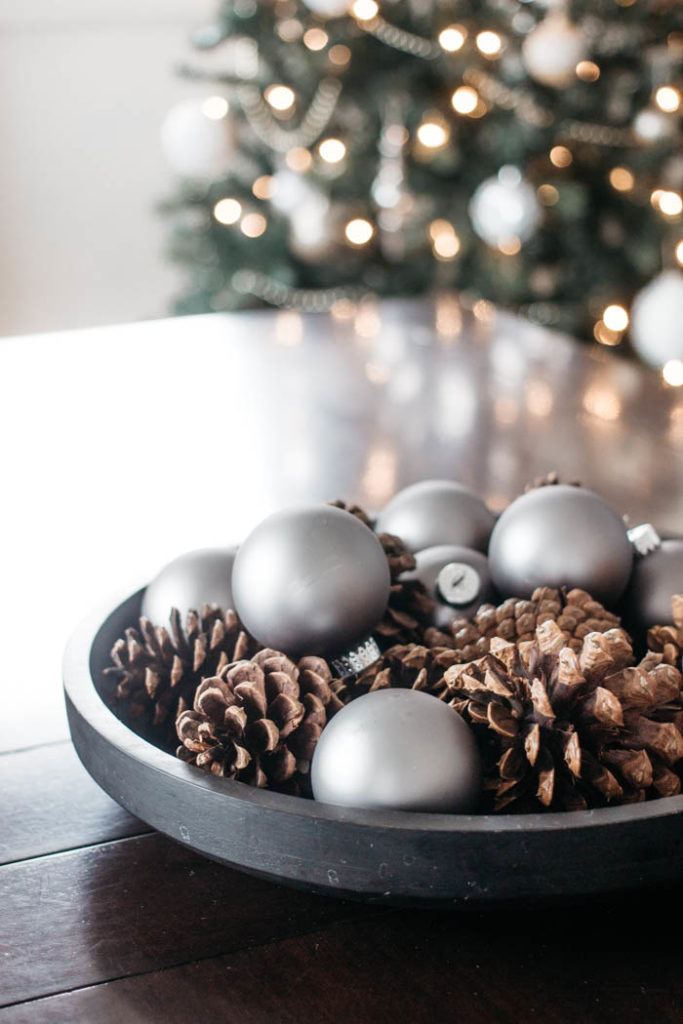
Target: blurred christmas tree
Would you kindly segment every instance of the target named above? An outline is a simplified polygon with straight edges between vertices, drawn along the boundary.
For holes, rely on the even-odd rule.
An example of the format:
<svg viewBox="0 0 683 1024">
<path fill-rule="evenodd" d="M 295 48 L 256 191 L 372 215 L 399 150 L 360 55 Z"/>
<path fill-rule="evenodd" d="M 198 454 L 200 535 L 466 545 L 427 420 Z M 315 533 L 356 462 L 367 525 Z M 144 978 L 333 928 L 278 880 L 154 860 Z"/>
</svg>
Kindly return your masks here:
<svg viewBox="0 0 683 1024">
<path fill-rule="evenodd" d="M 680 144 L 682 25 L 680 0 L 370 0 L 237 0 L 221 5 L 214 23 L 195 32 L 196 61 L 183 73 L 207 82 L 206 98 L 174 107 L 163 126 L 163 149 L 182 178 L 178 196 L 164 205 L 174 220 L 171 255 L 188 267 L 188 289 L 175 308 L 180 314 L 232 308 L 262 302 L 300 309 L 327 309 L 344 297 L 364 294 L 403 295 L 454 287 L 519 311 L 533 320 L 614 345 L 625 339 L 633 296 L 649 282 L 656 291 L 640 297 L 642 327 L 648 336 L 665 321 L 683 356 L 682 154 Z"/>
</svg>

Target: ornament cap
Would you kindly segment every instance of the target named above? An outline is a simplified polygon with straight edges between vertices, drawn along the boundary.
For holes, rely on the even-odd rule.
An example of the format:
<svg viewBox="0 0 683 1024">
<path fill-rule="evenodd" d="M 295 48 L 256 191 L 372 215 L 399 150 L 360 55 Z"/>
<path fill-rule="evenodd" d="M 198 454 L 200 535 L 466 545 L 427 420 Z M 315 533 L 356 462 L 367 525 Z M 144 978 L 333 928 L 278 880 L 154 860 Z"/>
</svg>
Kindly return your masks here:
<svg viewBox="0 0 683 1024">
<path fill-rule="evenodd" d="M 333 659 L 328 660 L 334 676 L 343 679 L 361 672 L 379 659 L 381 655 L 380 649 L 374 637 L 370 637 L 359 645 Z"/>
<path fill-rule="evenodd" d="M 481 589 L 481 577 L 475 568 L 465 563 L 453 561 L 443 566 L 438 575 L 437 582 L 437 592 L 446 603 L 454 607 L 464 607 L 477 599 Z"/>
<path fill-rule="evenodd" d="M 629 540 L 634 547 L 636 556 L 645 557 L 661 547 L 661 539 L 658 533 L 652 524 L 648 523 L 644 523 L 636 526 L 627 531 L 627 535 Z"/>
</svg>

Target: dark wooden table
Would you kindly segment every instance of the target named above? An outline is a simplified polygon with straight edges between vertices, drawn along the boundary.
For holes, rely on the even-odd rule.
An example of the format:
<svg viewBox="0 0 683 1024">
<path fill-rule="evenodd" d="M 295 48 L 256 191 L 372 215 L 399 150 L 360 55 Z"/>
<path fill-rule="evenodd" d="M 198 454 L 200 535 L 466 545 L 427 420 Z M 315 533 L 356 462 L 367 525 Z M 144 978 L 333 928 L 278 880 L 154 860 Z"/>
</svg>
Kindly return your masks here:
<svg viewBox="0 0 683 1024">
<path fill-rule="evenodd" d="M 68 634 L 89 608 L 129 585 L 132 592 L 170 558 L 191 547 L 236 542 L 265 514 L 296 499 L 348 498 L 377 509 L 402 485 L 431 475 L 459 478 L 500 508 L 528 479 L 552 469 L 596 488 L 635 522 L 650 517 L 663 529 L 680 530 L 683 522 L 683 392 L 667 389 L 654 376 L 604 351 L 593 352 L 478 306 L 475 317 L 446 296 L 433 303 L 392 303 L 303 319 L 292 312 L 205 317 L 0 341 L 0 477 L 3 482 L 0 609 L 3 637 L 0 740 L 0 1023 L 53 1022 L 303 1024 L 381 1022 L 681 1022 L 680 928 L 681 890 L 611 895 L 591 904 L 459 912 L 380 909 L 313 896 L 241 875 L 190 853 L 138 822 L 100 791 L 81 767 L 69 742 L 61 698 L 59 659 Z"/>
</svg>

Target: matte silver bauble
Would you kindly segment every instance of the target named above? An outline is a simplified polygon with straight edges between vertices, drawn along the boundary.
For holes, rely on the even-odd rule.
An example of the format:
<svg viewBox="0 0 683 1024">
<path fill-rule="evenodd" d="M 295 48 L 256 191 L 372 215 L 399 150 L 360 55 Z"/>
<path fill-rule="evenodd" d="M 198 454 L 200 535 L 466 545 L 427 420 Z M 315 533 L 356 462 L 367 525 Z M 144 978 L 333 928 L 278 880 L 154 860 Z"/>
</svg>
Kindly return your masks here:
<svg viewBox="0 0 683 1024">
<path fill-rule="evenodd" d="M 235 563 L 232 579 L 235 609 L 246 629 L 261 643 L 291 655 L 312 654 L 330 657 L 344 652 L 366 638 L 384 614 L 389 599 L 390 577 L 387 559 L 377 536 L 354 515 L 334 507 L 316 504 L 292 508 L 273 514 L 258 525 L 241 545 Z"/>
<path fill-rule="evenodd" d="M 623 614 L 627 626 L 637 640 L 644 640 L 648 629 L 655 625 L 671 624 L 672 620 L 671 597 L 683 593 L 683 538 L 663 539 L 660 547 L 644 557 L 636 559 L 630 581 L 624 597 Z"/>
<path fill-rule="evenodd" d="M 429 595 L 436 603 L 431 623 L 439 629 L 446 629 L 456 615 L 470 617 L 481 604 L 493 600 L 495 593 L 486 555 L 471 548 L 453 545 L 437 545 L 415 553 L 416 569 L 401 573 L 400 580 L 419 580 L 425 587 Z"/>
<path fill-rule="evenodd" d="M 517 246 L 533 236 L 542 218 L 541 209 L 534 187 L 523 178 L 518 168 L 511 165 L 501 167 L 496 175 L 483 181 L 474 192 L 468 208 L 474 230 L 489 246 L 504 247 L 512 242 Z"/>
<path fill-rule="evenodd" d="M 474 810 L 480 793 L 481 769 L 479 752 L 471 729 L 457 712 L 435 697 L 420 691 L 401 689 L 385 689 L 366 694 L 340 710 L 322 732 L 314 753 L 311 769 L 312 790 L 316 800 L 343 806 L 372 809 L 462 813 Z"/>
<path fill-rule="evenodd" d="M 489 548 L 489 564 L 494 584 L 503 596 L 529 598 L 537 586 L 581 588 L 609 607 L 613 607 L 627 585 L 633 562 L 633 549 L 628 539 L 625 524 L 615 511 L 598 495 L 586 489 L 567 485 L 538 487 L 516 499 L 500 516 L 492 533 Z"/>
<path fill-rule="evenodd" d="M 450 544 L 463 546 L 485 551 L 495 520 L 494 516 L 481 499 L 464 485 L 451 481 L 439 479 L 422 481 L 404 489 L 394 496 L 379 514 L 376 523 L 376 532 L 393 534 L 400 537 L 411 551 L 415 552 L 437 545 Z"/>
<path fill-rule="evenodd" d="M 178 557 L 164 567 L 146 589 L 142 601 L 141 614 L 157 625 L 167 625 L 172 608 L 177 608 L 183 617 L 190 610 L 199 611 L 203 604 L 218 604 L 224 611 L 232 607 L 231 575 L 237 547 L 193 550 Z"/>
</svg>

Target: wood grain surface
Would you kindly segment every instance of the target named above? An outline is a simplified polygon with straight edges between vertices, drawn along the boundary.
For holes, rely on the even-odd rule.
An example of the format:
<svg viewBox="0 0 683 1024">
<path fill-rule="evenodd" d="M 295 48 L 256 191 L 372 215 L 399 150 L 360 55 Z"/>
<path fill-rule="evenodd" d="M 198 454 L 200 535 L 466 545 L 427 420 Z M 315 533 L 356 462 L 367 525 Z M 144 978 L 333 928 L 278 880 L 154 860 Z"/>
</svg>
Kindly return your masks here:
<svg viewBox="0 0 683 1024">
<path fill-rule="evenodd" d="M 679 1024 L 683 1017 L 678 926 L 683 903 L 681 885 L 576 904 L 449 912 L 381 909 L 284 888 L 213 863 L 151 831 L 108 798 L 85 773 L 67 740 L 58 664 L 68 635 L 81 615 L 116 591 L 136 588 L 179 551 L 238 540 L 260 517 L 288 502 L 342 497 L 378 509 L 400 486 L 431 475 L 462 479 L 499 509 L 531 478 L 553 469 L 598 489 L 622 512 L 683 533 L 683 397 L 641 368 L 505 317 L 472 318 L 452 296 L 363 308 L 346 320 L 272 313 L 196 318 L 5 342 L 0 348 L 0 435 L 13 441 L 0 447 L 0 471 L 7 493 L 0 547 L 0 615 L 9 635 L 0 691 L 0 1024 L 181 1024 L 197 1019 L 232 1024 L 528 1024 Z"/>
</svg>

